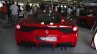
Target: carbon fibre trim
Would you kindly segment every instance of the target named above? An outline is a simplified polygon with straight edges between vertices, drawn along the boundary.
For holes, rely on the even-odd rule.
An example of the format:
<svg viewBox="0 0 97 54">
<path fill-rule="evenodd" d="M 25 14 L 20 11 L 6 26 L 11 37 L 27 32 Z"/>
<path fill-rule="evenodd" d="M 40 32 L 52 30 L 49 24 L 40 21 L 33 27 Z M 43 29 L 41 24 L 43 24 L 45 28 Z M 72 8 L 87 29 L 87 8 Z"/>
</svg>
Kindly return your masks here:
<svg viewBox="0 0 97 54">
<path fill-rule="evenodd" d="M 22 26 L 20 30 L 21 31 L 26 32 L 30 32 L 36 30 L 58 30 L 65 33 L 69 33 L 73 32 L 72 28 L 53 28 L 41 27 L 34 27 Z"/>
</svg>

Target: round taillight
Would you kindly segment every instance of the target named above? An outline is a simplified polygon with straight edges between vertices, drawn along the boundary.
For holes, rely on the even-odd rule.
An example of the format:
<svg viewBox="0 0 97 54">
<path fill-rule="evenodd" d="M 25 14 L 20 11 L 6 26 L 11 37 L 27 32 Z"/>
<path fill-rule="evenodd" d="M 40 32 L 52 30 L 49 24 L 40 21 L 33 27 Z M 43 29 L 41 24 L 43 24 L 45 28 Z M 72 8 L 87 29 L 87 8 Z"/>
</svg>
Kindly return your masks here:
<svg viewBox="0 0 97 54">
<path fill-rule="evenodd" d="M 73 27 L 73 31 L 77 31 L 78 29 L 78 27 Z"/>
<path fill-rule="evenodd" d="M 20 25 L 16 25 L 16 28 L 19 29 L 22 27 Z"/>
<path fill-rule="evenodd" d="M 50 21 L 50 25 L 53 25 L 55 23 L 51 22 Z"/>
<path fill-rule="evenodd" d="M 44 22 L 41 22 L 42 25 L 44 25 Z"/>
<path fill-rule="evenodd" d="M 66 20 L 63 19 L 60 21 L 64 22 Z"/>
</svg>

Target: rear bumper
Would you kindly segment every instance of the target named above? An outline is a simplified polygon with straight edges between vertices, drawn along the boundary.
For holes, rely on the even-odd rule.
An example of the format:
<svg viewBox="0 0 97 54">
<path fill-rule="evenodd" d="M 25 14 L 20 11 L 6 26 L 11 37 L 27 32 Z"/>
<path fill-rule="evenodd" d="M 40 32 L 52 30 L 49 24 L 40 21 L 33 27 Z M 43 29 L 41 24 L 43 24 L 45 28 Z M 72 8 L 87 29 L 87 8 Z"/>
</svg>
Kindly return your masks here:
<svg viewBox="0 0 97 54">
<path fill-rule="evenodd" d="M 53 42 L 43 41 L 37 40 L 37 35 L 33 34 L 34 33 L 21 32 L 16 32 L 16 44 L 19 45 L 17 44 L 23 45 L 27 45 L 40 46 L 47 46 L 60 47 L 76 47 L 77 40 L 78 36 L 78 33 L 72 33 L 64 34 L 55 36 L 53 37 L 57 37 L 57 41 Z M 53 35 L 52 34 L 52 36 L 53 36 Z"/>
</svg>

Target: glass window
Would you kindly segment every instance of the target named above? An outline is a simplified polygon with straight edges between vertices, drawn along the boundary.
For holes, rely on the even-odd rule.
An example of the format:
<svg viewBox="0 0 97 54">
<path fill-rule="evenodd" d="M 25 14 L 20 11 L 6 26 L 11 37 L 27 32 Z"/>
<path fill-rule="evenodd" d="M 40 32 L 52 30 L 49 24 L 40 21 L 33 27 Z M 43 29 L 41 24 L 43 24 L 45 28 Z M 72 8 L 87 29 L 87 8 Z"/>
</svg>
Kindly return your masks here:
<svg viewBox="0 0 97 54">
<path fill-rule="evenodd" d="M 57 13 L 53 13 L 45 12 L 42 12 L 34 14 L 37 16 L 33 18 L 37 19 L 36 20 L 36 21 L 41 22 L 53 22 L 57 23 L 60 22 L 60 18 L 61 18 L 59 14 Z"/>
</svg>

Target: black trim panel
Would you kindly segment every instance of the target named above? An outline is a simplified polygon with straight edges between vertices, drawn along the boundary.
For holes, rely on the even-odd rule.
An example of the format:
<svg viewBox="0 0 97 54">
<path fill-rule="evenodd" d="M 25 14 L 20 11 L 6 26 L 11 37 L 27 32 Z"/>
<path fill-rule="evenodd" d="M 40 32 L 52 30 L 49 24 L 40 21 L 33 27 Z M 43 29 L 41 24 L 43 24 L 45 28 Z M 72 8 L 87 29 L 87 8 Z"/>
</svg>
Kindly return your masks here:
<svg viewBox="0 0 97 54">
<path fill-rule="evenodd" d="M 30 32 L 36 30 L 58 30 L 65 33 L 69 33 L 73 32 L 72 28 L 51 28 L 47 27 L 49 28 L 45 27 L 34 27 L 22 26 L 20 30 L 21 31 L 26 32 Z"/>
</svg>

